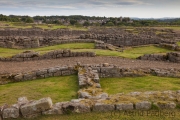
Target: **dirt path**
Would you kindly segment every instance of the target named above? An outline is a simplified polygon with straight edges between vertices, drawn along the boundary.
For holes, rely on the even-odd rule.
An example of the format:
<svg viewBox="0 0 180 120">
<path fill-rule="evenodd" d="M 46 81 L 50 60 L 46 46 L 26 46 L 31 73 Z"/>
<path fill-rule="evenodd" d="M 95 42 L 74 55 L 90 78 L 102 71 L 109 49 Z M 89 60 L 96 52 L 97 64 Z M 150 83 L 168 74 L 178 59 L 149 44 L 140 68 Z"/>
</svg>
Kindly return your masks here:
<svg viewBox="0 0 180 120">
<path fill-rule="evenodd" d="M 125 59 L 117 57 L 72 57 L 68 58 L 57 59 L 45 60 L 32 61 L 22 62 L 0 62 L 0 74 L 9 73 L 17 73 L 25 71 L 39 70 L 38 69 L 53 67 L 67 65 L 75 65 L 77 61 L 82 63 L 85 64 L 93 64 L 108 63 L 116 65 L 127 68 L 137 68 L 135 67 L 142 68 L 175 68 L 180 69 L 180 64 L 176 63 L 163 62 L 153 61 L 145 61 L 139 60 Z"/>
</svg>

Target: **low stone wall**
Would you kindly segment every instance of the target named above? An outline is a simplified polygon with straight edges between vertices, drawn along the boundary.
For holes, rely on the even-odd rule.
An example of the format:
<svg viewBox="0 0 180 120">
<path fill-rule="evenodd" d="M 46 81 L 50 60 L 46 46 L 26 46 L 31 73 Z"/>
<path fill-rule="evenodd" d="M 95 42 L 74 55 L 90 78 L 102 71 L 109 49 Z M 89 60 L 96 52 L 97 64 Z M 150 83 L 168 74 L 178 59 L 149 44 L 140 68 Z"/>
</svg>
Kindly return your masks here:
<svg viewBox="0 0 180 120">
<path fill-rule="evenodd" d="M 33 29 L 33 28 L 31 29 L 1 29 L 0 32 L 0 36 L 25 36 L 29 37 L 33 36 L 34 38 L 34 36 L 41 37 L 54 37 L 69 36 L 69 35 L 74 36 L 79 35 L 84 33 L 88 33 L 85 31 L 75 30 L 65 29 L 49 30 L 37 29 Z"/>
<path fill-rule="evenodd" d="M 0 76 L 0 84 L 6 84 L 12 82 L 19 82 L 23 81 L 32 80 L 43 78 L 53 77 L 57 76 L 61 76 L 72 75 L 77 73 L 75 69 L 74 70 L 74 66 L 62 66 L 60 67 L 56 67 L 44 69 L 33 71 L 20 73 L 14 74 L 12 74 Z"/>
<path fill-rule="evenodd" d="M 146 54 L 144 55 L 139 57 L 136 59 L 144 60 L 157 61 L 167 61 L 167 58 L 168 60 L 166 53 L 165 55 L 161 54 Z"/>
<path fill-rule="evenodd" d="M 5 58 L 1 58 L 0 56 L 0 61 L 20 61 L 18 62 L 25 61 L 37 60 L 50 59 L 57 59 L 67 57 L 95 57 L 95 53 L 93 52 L 73 52 L 69 50 L 54 50 L 56 51 L 51 51 L 42 55 L 41 56 L 38 52 L 30 51 L 26 51 L 22 53 L 20 53 L 11 57 Z"/>
<path fill-rule="evenodd" d="M 94 67 L 87 66 L 87 65 L 83 67 L 82 65 L 78 63 L 78 65 L 74 67 L 76 68 L 74 69 L 78 70 L 78 77 L 80 89 L 78 92 L 78 95 L 79 99 L 74 99 L 70 101 L 54 103 L 54 106 L 50 97 L 39 99 L 41 100 L 30 101 L 25 97 L 18 98 L 18 99 L 17 103 L 11 106 L 5 105 L 0 107 L 0 119 L 4 119 L 8 118 L 8 119 L 24 117 L 22 118 L 30 118 L 35 117 L 41 115 L 48 115 L 76 113 L 85 113 L 93 111 L 96 112 L 120 111 L 142 110 L 145 111 L 151 110 L 153 105 L 160 109 L 170 110 L 175 109 L 178 104 L 179 106 L 180 100 L 180 90 L 176 91 L 158 91 L 136 92 L 132 92 L 127 94 L 121 93 L 119 93 L 115 95 L 109 95 L 106 93 L 104 93 L 99 82 L 98 70 L 94 69 L 92 68 Z M 109 66 L 107 63 L 102 65 L 105 67 Z"/>
<path fill-rule="evenodd" d="M 173 62 L 180 63 L 180 52 L 170 52 L 172 53 L 167 53 L 168 60 L 171 62 Z"/>
<path fill-rule="evenodd" d="M 102 41 L 95 40 L 95 48 L 98 49 L 105 49 L 115 51 L 123 52 L 123 48 L 120 48 L 116 46 L 114 46 L 111 44 L 106 43 Z"/>
<path fill-rule="evenodd" d="M 98 75 L 100 78 L 115 77 L 135 77 L 139 76 L 152 75 L 166 77 L 175 77 L 180 78 L 180 70 L 178 69 L 173 69 L 169 68 L 165 69 L 149 68 L 149 69 L 136 68 L 130 69 L 132 68 L 124 68 L 112 65 L 107 64 L 109 63 L 103 63 L 105 64 L 91 65 L 81 65 L 84 67 L 89 67 L 97 71 Z M 17 82 L 29 80 L 33 80 L 39 78 L 45 78 L 55 76 L 71 75 L 76 73 L 76 71 L 74 68 L 74 66 L 65 66 L 61 67 L 56 67 L 39 70 L 35 71 L 12 74 L 9 74 L 1 76 L 0 77 L 0 84 L 6 84 L 10 82 Z M 94 73 L 92 74 L 97 74 L 95 73 Z"/>
<path fill-rule="evenodd" d="M 171 50 L 180 51 L 180 46 L 179 46 L 176 44 L 171 44 L 165 43 L 161 43 L 157 46 L 161 47 L 166 48 Z"/>
<path fill-rule="evenodd" d="M 143 60 L 158 61 L 165 61 L 177 63 L 180 63 L 180 53 L 178 52 L 171 52 L 164 55 L 162 54 L 146 54 L 137 58 L 138 59 Z"/>
<path fill-rule="evenodd" d="M 91 39 L 100 40 L 106 43 L 111 44 L 118 47 L 125 46 L 138 46 L 152 44 L 158 44 L 162 42 L 162 39 L 156 36 L 146 35 L 137 35 L 126 33 L 122 33 L 124 34 L 115 34 L 117 35 L 111 34 L 84 34 L 80 36 L 80 39 Z"/>
<path fill-rule="evenodd" d="M 69 37 L 64 37 L 66 38 L 60 37 L 0 37 L 0 47 L 11 48 L 36 48 L 44 46 L 49 46 L 61 44 L 70 43 L 94 43 L 94 40 L 86 39 L 77 39 L 78 37 L 77 38 Z"/>
</svg>

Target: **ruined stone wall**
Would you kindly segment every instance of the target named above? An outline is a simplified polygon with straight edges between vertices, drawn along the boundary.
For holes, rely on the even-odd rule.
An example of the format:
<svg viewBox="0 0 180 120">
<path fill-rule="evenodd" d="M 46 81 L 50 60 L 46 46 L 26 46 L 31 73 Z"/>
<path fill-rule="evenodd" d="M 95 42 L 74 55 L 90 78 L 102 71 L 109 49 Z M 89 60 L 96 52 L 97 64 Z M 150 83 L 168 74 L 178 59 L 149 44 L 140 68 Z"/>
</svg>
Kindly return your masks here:
<svg viewBox="0 0 180 120">
<path fill-rule="evenodd" d="M 74 113 L 86 113 L 94 111 L 95 112 L 121 111 L 141 110 L 146 111 L 151 110 L 153 105 L 160 109 L 169 110 L 175 109 L 179 105 L 180 99 L 180 91 L 158 91 L 136 92 L 132 92 L 127 94 L 121 93 L 114 95 L 109 95 L 106 93 L 104 93 L 99 82 L 100 80 L 98 74 L 98 70 L 88 65 L 84 66 L 85 65 L 78 64 L 75 68 L 78 72 L 78 77 L 80 89 L 78 92 L 78 99 L 74 99 L 70 101 L 54 103 L 54 106 L 50 97 L 39 99 L 41 100 L 30 101 L 25 97 L 19 97 L 17 103 L 10 106 L 6 104 L 0 107 L 0 119 L 4 119 L 8 118 L 8 119 L 24 117 L 22 118 L 32 118 L 41 115 L 50 115 Z M 47 70 L 39 71 L 39 75 L 45 78 L 44 73 L 46 74 L 50 71 L 57 71 L 54 69 L 49 69 Z M 102 67 L 105 67 L 109 69 L 110 65 L 106 63 Z M 104 68 L 100 68 L 104 74 Z M 114 68 L 115 72 L 117 70 L 115 66 Z M 54 75 L 57 72 L 53 72 Z M 99 66 L 95 66 L 96 68 Z"/>
<path fill-rule="evenodd" d="M 0 61 L 19 61 L 17 62 L 26 61 L 36 60 L 51 59 L 57 59 L 67 57 L 95 57 L 95 53 L 93 52 L 73 52 L 70 50 L 66 49 L 64 50 L 56 50 L 48 52 L 42 55 L 41 56 L 38 52 L 30 51 L 26 51 L 22 53 L 20 53 L 11 57 L 7 57 L 3 58 L 0 57 Z"/>
<path fill-rule="evenodd" d="M 68 38 L 54 37 L 0 37 L 0 47 L 13 48 L 36 48 L 44 46 L 48 46 L 61 44 L 68 43 L 93 43 L 94 41 L 95 40 L 83 39 Z"/>
<path fill-rule="evenodd" d="M 107 64 L 109 63 L 103 63 L 105 64 L 91 65 L 81 65 L 84 67 L 90 67 L 94 70 L 97 70 L 98 75 L 100 78 L 113 77 L 135 77 L 139 76 L 152 75 L 166 77 L 180 77 L 180 70 L 178 69 L 172 69 L 170 68 L 164 69 L 146 68 L 148 69 L 136 68 L 124 68 L 112 65 Z M 5 76 L 0 76 L 0 84 L 5 84 L 11 82 L 16 82 L 28 80 L 33 80 L 39 78 L 45 78 L 54 76 L 69 75 L 74 74 L 75 72 L 74 66 L 67 67 L 67 66 L 65 67 L 57 67 L 46 69 L 29 72 L 25 72 L 21 73 L 4 75 Z"/>
<path fill-rule="evenodd" d="M 126 34 L 113 35 L 103 34 L 85 34 L 80 36 L 81 39 L 95 39 L 100 40 L 106 43 L 114 45 L 115 46 L 119 46 L 117 47 L 124 46 L 136 46 L 143 45 L 154 44 L 158 44 L 162 42 L 162 39 L 158 37 L 147 35 L 142 35 Z"/>
<path fill-rule="evenodd" d="M 167 53 L 168 60 L 171 62 L 173 62 L 180 63 L 180 52 L 169 52 L 171 53 Z"/>
<path fill-rule="evenodd" d="M 8 29 L 2 30 L 1 28 L 0 32 L 0 36 L 8 36 L 6 37 L 13 36 L 24 36 L 29 37 L 33 36 L 34 38 L 34 36 L 41 37 L 59 37 L 72 35 L 70 36 L 76 36 L 81 34 L 86 33 L 86 31 L 72 30 L 66 29 L 50 30 L 34 29 L 12 29 L 6 30 Z"/>
<path fill-rule="evenodd" d="M 178 52 L 170 52 L 164 55 L 165 54 L 146 54 L 137 58 L 138 59 L 143 60 L 158 61 L 165 61 L 177 63 L 180 63 L 180 53 Z"/>
<path fill-rule="evenodd" d="M 161 47 L 166 48 L 171 50 L 180 51 L 180 46 L 179 46 L 175 43 L 161 43 L 157 46 Z"/>
</svg>

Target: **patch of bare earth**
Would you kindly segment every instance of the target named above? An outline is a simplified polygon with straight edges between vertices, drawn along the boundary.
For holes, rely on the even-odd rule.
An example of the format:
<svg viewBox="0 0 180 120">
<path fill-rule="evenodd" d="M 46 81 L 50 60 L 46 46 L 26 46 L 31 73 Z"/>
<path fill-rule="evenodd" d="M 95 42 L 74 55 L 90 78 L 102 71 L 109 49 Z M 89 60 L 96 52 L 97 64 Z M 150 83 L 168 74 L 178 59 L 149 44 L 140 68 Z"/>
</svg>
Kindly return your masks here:
<svg viewBox="0 0 180 120">
<path fill-rule="evenodd" d="M 41 60 L 34 61 L 18 62 L 0 62 L 0 74 L 11 73 L 18 73 L 20 72 L 36 70 L 45 68 L 61 66 L 66 65 L 74 65 L 78 62 L 80 62 L 84 64 L 95 64 L 108 63 L 116 65 L 121 67 L 128 68 L 175 68 L 180 69 L 180 64 L 176 63 L 165 62 L 153 61 L 136 60 L 132 59 L 128 59 L 116 57 L 104 57 L 100 56 L 102 57 L 73 57 L 57 59 Z"/>
</svg>

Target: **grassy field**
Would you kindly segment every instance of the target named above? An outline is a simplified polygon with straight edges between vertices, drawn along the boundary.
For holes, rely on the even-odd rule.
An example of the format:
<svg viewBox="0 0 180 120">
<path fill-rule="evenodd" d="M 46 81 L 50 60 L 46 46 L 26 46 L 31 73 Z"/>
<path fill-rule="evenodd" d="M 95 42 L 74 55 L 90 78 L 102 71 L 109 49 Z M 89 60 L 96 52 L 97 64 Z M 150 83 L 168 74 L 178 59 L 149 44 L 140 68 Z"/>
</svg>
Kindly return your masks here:
<svg viewBox="0 0 180 120">
<path fill-rule="evenodd" d="M 4 25 L 2 26 L 0 26 L 0 28 L 22 28 L 20 29 L 32 28 L 37 27 L 35 28 L 47 29 L 51 30 L 60 29 L 64 29 L 79 30 L 86 31 L 89 29 L 86 27 L 81 26 L 77 26 L 67 25 L 69 26 L 64 25 L 50 24 L 39 24 L 27 23 L 13 22 L 3 22 L 1 21 L 0 23 Z"/>
<path fill-rule="evenodd" d="M 94 49 L 94 43 L 71 43 L 69 44 L 63 44 L 51 46 L 39 48 L 25 49 L 14 49 L 4 48 L 0 48 L 0 56 L 2 57 L 6 57 L 14 55 L 22 52 L 26 50 L 33 50 L 39 52 L 41 53 L 39 54 L 42 54 L 52 50 L 63 49 Z"/>
<path fill-rule="evenodd" d="M 116 56 L 128 58 L 136 58 L 145 54 L 160 53 L 164 53 L 172 51 L 170 50 L 154 46 L 144 46 L 140 47 L 128 48 L 122 52 L 113 51 L 107 50 L 98 49 L 94 49 L 94 43 L 71 43 L 69 44 L 63 44 L 52 46 L 44 47 L 40 48 L 24 49 L 14 49 L 4 48 L 0 48 L 0 57 L 8 57 L 22 52 L 26 50 L 33 50 L 40 53 L 41 54 L 43 54 L 52 50 L 63 49 L 71 49 L 72 51 L 81 52 L 87 51 L 94 52 L 99 56 Z"/>
<path fill-rule="evenodd" d="M 31 81 L 28 81 L 16 83 L 12 83 L 0 86 L 0 106 L 4 103 L 6 103 L 11 104 L 16 103 L 18 97 L 26 96 L 29 100 L 33 100 L 31 99 L 37 100 L 44 97 L 51 97 L 53 101 L 53 103 L 63 101 L 69 101 L 69 100 L 77 98 L 77 92 L 79 88 L 78 85 L 78 79 L 76 75 L 73 75 L 71 76 L 53 77 L 44 79 L 40 79 Z"/>
<path fill-rule="evenodd" d="M 29 119 L 30 120 L 179 120 L 180 114 L 180 110 L 170 110 L 172 111 L 165 110 L 161 111 L 155 110 L 152 110 L 148 111 L 144 111 L 141 115 L 137 113 L 143 111 L 131 111 L 131 112 L 135 114 L 128 114 L 126 113 L 131 113 L 129 112 L 121 111 L 105 112 L 107 113 L 99 112 L 95 112 L 79 114 L 60 115 L 43 116 L 35 118 Z M 161 112 L 158 117 L 158 111 L 159 113 Z M 25 119 L 21 119 L 19 120 L 23 120 Z M 149 114 L 146 113 L 148 112 Z"/>
<path fill-rule="evenodd" d="M 88 51 L 95 52 L 97 55 L 102 56 L 116 56 L 128 58 L 136 58 L 145 54 L 160 53 L 164 53 L 172 51 L 167 49 L 154 46 L 142 46 L 144 47 L 139 47 L 129 48 L 125 50 L 123 51 L 125 52 L 120 52 L 107 50 L 93 49 L 84 49 L 72 50 L 75 51 Z"/>
<path fill-rule="evenodd" d="M 152 91 L 161 90 L 159 91 L 168 90 L 180 90 L 180 83 L 179 78 L 162 77 L 152 76 L 146 76 L 142 77 L 133 77 L 115 78 L 101 78 L 101 80 L 100 82 L 103 90 L 109 94 L 123 93 L 121 92 L 127 93 L 135 91 L 141 91 L 139 92 L 150 91 L 154 90 Z"/>
</svg>

